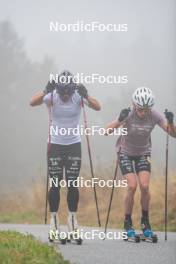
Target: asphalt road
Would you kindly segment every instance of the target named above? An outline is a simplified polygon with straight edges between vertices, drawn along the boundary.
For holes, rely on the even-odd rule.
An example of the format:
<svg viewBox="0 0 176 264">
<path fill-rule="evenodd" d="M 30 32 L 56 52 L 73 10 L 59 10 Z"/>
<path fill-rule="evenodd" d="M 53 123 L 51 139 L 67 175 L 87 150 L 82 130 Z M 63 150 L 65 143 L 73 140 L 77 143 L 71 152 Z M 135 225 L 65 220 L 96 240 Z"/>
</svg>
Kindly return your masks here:
<svg viewBox="0 0 176 264">
<path fill-rule="evenodd" d="M 157 244 L 142 242 L 139 243 L 125 242 L 121 239 L 110 239 L 102 240 L 97 237 L 94 240 L 90 239 L 85 240 L 81 246 L 77 245 L 74 243 L 62 245 L 55 243 L 55 246 L 59 248 L 64 258 L 75 264 L 118 264 L 138 264 L 136 263 L 145 264 L 176 264 L 176 233 L 168 233 L 168 240 L 166 243 L 164 240 L 164 233 L 159 232 L 157 233 L 159 240 Z M 23 233 L 33 234 L 37 238 L 44 242 L 48 243 L 48 231 L 49 227 L 44 225 L 10 224 L 0 224 L 0 230 L 14 230 L 19 231 Z M 97 229 L 102 232 L 102 229 L 94 228 L 90 228 L 85 227 L 83 231 L 93 232 L 91 231 Z M 65 226 L 61 228 L 65 231 Z M 111 231 L 116 231 L 114 230 L 108 230 Z"/>
</svg>

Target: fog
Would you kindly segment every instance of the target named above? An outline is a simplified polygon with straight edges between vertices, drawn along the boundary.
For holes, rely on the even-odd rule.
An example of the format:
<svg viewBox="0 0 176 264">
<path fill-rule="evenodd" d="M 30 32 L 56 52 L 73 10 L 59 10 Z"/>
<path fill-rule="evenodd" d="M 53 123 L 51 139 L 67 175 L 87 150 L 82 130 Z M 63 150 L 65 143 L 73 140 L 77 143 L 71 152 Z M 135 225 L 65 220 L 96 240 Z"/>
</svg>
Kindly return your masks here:
<svg viewBox="0 0 176 264">
<path fill-rule="evenodd" d="M 104 126 L 118 115 L 121 109 L 131 105 L 131 96 L 136 87 L 147 86 L 153 90 L 156 98 L 155 108 L 161 113 L 167 108 L 176 114 L 176 106 L 175 102 L 176 94 L 175 86 L 176 82 L 176 62 L 175 1 L 171 0 L 166 1 L 162 0 L 134 1 L 127 0 L 101 1 L 32 1 L 28 2 L 20 0 L 9 1 L 1 1 L 0 20 L 0 58 L 1 94 L 0 98 L 1 130 L 0 142 L 1 146 L 1 175 L 1 190 L 13 187 L 23 188 L 24 184 L 41 175 L 45 176 L 46 166 L 46 143 L 48 128 L 48 115 L 45 105 L 33 108 L 29 106 L 30 99 L 35 92 L 44 89 L 50 73 L 58 73 L 64 69 L 68 69 L 75 74 L 80 73 L 87 75 L 94 73 L 98 73 L 102 75 L 127 75 L 129 83 L 120 85 L 95 83 L 86 85 L 90 95 L 98 99 L 102 105 L 101 113 L 87 109 L 88 124 Z M 61 23 L 76 23 L 79 19 L 86 23 L 97 21 L 103 23 L 128 24 L 128 32 L 49 32 L 49 21 L 57 21 Z M 116 137 L 108 137 L 96 136 L 90 138 L 94 164 L 103 167 L 111 166 L 116 158 L 115 147 Z M 153 147 L 152 162 L 153 166 L 158 168 L 159 174 L 164 175 L 166 135 L 160 128 L 156 128 L 152 135 Z M 176 169 L 175 159 L 176 155 L 176 143 L 175 139 L 170 138 L 169 155 L 169 170 Z M 83 164 L 88 165 L 88 161 L 85 138 L 83 138 Z"/>
</svg>

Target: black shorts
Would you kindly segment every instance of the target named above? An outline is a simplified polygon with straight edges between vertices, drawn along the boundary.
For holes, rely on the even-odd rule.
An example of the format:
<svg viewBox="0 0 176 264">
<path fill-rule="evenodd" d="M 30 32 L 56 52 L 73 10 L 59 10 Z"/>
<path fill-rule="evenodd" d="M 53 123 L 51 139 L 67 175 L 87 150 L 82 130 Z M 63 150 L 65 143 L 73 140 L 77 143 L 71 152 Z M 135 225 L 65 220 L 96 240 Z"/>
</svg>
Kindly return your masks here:
<svg viewBox="0 0 176 264">
<path fill-rule="evenodd" d="M 147 171 L 151 172 L 151 166 L 150 157 L 152 156 L 148 155 L 134 156 L 130 156 L 126 154 L 122 153 L 119 153 L 118 155 L 120 170 L 121 168 L 122 175 L 124 175 L 130 173 L 138 173 L 141 171 Z"/>
<path fill-rule="evenodd" d="M 50 177 L 54 178 L 58 178 L 59 182 L 63 179 L 64 169 L 65 171 L 65 175 L 67 182 L 68 180 L 72 181 L 76 180 L 79 175 L 81 164 L 81 144 L 79 141 L 78 143 L 67 145 L 51 144 L 49 149 L 48 152 L 48 168 Z"/>
</svg>

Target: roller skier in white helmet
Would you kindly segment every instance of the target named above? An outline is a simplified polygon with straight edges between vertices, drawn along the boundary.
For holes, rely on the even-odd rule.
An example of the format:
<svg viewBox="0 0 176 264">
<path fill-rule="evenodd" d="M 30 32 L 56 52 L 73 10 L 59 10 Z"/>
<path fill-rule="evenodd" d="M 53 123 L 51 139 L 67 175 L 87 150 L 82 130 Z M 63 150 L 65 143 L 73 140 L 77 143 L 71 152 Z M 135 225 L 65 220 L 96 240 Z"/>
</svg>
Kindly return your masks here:
<svg viewBox="0 0 176 264">
<path fill-rule="evenodd" d="M 125 202 L 125 212 L 124 227 L 127 232 L 128 237 L 135 237 L 135 231 L 132 222 L 132 213 L 134 202 L 134 197 L 138 182 L 141 192 L 141 227 L 145 237 L 152 237 L 153 234 L 149 220 L 149 203 L 150 199 L 149 186 L 151 171 L 151 164 L 150 160 L 151 156 L 151 133 L 156 124 L 159 126 L 165 131 L 169 133 L 169 135 L 176 138 L 176 128 L 173 121 L 174 117 L 173 113 L 165 110 L 165 118 L 155 110 L 153 109 L 154 103 L 154 96 L 151 90 L 146 87 L 138 87 L 135 91 L 132 97 L 132 102 L 133 106 L 131 110 L 129 108 L 123 109 L 117 119 L 108 124 L 107 128 L 110 133 L 115 129 L 122 126 L 127 128 L 128 134 L 126 135 L 122 135 L 117 139 L 116 147 L 119 163 L 122 174 L 127 179 L 128 187 Z"/>
</svg>

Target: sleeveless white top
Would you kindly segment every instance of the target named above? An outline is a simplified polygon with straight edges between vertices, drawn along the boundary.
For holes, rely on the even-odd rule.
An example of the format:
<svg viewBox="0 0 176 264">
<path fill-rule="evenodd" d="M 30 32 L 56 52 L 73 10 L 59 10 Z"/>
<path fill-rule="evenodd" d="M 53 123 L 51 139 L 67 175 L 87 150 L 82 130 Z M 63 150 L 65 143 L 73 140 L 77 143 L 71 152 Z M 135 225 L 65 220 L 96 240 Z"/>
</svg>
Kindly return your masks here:
<svg viewBox="0 0 176 264">
<path fill-rule="evenodd" d="M 54 89 L 52 97 L 50 93 L 44 96 L 43 101 L 46 104 L 51 116 L 50 133 L 50 137 L 51 143 L 56 144 L 67 145 L 76 143 L 81 141 L 81 137 L 80 137 L 79 133 L 75 133 L 75 129 L 73 133 L 73 128 L 75 128 L 79 127 L 80 116 L 81 112 L 81 97 L 76 90 L 73 95 L 70 98 L 68 102 L 63 102 L 60 98 L 59 94 Z M 51 97 L 53 103 L 51 107 Z M 48 140 L 49 142 L 49 137 Z"/>
</svg>

